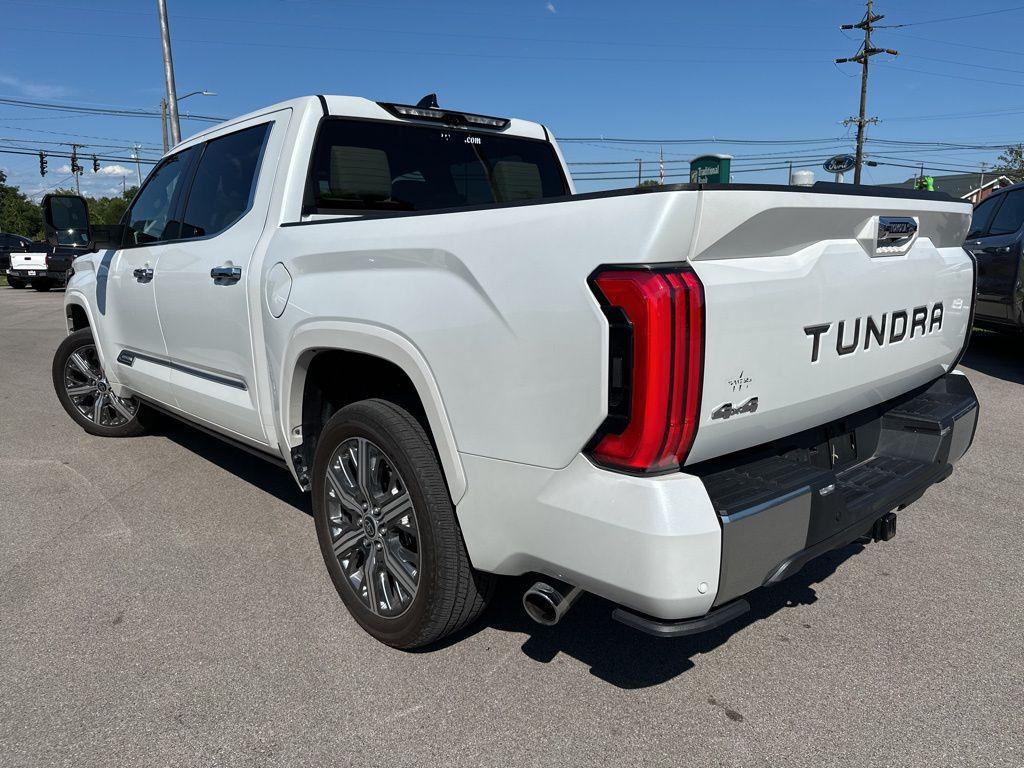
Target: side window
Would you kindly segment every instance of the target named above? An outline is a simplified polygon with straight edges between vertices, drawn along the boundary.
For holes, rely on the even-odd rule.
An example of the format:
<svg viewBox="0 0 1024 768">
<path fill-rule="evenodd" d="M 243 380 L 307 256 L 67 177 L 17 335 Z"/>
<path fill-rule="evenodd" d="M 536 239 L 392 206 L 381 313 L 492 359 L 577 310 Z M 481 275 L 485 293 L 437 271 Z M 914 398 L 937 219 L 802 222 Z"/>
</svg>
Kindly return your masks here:
<svg viewBox="0 0 1024 768">
<path fill-rule="evenodd" d="M 974 209 L 970 229 L 966 237 L 970 239 L 984 236 L 987 232 L 993 216 L 1003 198 L 1003 195 L 990 197 L 978 204 Z"/>
<path fill-rule="evenodd" d="M 1017 232 L 1024 223 L 1024 191 L 1015 191 L 1004 194 L 1005 200 L 993 218 L 988 231 L 988 235 L 1005 235 Z"/>
<path fill-rule="evenodd" d="M 125 217 L 127 245 L 143 245 L 177 238 L 179 234 L 179 222 L 172 218 L 177 195 L 195 152 L 193 147 L 166 158 L 149 176 Z"/>
<path fill-rule="evenodd" d="M 271 125 L 266 123 L 212 140 L 206 144 L 187 197 L 182 226 L 182 237 L 190 238 L 216 235 L 229 227 L 241 218 L 251 205 L 262 149 Z"/>
</svg>

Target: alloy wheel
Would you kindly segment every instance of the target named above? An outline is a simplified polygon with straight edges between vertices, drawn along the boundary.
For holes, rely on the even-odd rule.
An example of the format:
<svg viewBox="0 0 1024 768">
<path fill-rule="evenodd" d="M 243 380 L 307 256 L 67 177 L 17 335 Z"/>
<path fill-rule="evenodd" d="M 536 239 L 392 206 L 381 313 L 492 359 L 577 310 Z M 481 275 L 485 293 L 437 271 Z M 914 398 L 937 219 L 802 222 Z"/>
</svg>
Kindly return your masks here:
<svg viewBox="0 0 1024 768">
<path fill-rule="evenodd" d="M 346 439 L 335 451 L 327 467 L 325 489 L 325 505 L 333 552 L 349 586 L 362 603 L 375 615 L 386 618 L 396 618 L 407 611 L 417 594 L 420 571 L 420 537 L 416 513 L 409 491 L 393 462 L 379 446 L 362 437 Z"/>
<path fill-rule="evenodd" d="M 138 403 L 134 398 L 126 399 L 115 395 L 103 373 L 95 346 L 91 345 L 83 345 L 74 351 L 68 358 L 65 364 L 63 377 L 65 390 L 75 409 L 85 418 L 99 426 L 108 427 L 117 427 L 129 422 L 137 415 Z"/>
</svg>

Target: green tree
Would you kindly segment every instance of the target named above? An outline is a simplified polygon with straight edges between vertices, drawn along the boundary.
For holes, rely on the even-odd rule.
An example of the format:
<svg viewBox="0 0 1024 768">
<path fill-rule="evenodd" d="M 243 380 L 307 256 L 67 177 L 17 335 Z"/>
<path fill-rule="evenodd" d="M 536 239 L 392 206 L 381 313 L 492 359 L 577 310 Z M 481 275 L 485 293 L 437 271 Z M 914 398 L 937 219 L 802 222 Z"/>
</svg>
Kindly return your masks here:
<svg viewBox="0 0 1024 768">
<path fill-rule="evenodd" d="M 994 171 L 1005 175 L 1016 181 L 1024 180 L 1024 144 L 1008 146 L 999 157 Z"/>
<path fill-rule="evenodd" d="M 139 188 L 133 186 L 129 188 L 122 194 L 110 197 L 92 198 L 87 198 L 91 223 L 104 225 L 115 224 L 119 223 L 129 203 Z"/>
<path fill-rule="evenodd" d="M 32 238 L 42 237 L 42 218 L 39 206 L 31 200 L 17 188 L 6 183 L 7 179 L 6 174 L 0 169 L 0 231 L 17 234 Z"/>
</svg>

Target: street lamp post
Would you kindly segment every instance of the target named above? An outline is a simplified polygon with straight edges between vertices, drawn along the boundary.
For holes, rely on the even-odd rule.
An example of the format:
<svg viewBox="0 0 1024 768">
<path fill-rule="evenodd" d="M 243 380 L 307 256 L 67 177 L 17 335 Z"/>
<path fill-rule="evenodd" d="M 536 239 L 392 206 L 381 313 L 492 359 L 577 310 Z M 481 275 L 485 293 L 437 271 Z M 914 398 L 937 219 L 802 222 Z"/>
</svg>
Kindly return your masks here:
<svg viewBox="0 0 1024 768">
<path fill-rule="evenodd" d="M 167 116 L 169 104 L 166 99 L 161 99 L 160 107 L 161 109 L 161 115 L 163 146 L 163 150 L 165 155 L 169 148 Z M 203 89 L 188 93 L 176 99 L 178 104 L 185 99 L 195 95 L 214 96 L 218 94 L 207 90 Z M 174 141 L 175 144 L 180 141 L 180 134 Z M 174 113 L 177 114 L 177 109 Z"/>
</svg>

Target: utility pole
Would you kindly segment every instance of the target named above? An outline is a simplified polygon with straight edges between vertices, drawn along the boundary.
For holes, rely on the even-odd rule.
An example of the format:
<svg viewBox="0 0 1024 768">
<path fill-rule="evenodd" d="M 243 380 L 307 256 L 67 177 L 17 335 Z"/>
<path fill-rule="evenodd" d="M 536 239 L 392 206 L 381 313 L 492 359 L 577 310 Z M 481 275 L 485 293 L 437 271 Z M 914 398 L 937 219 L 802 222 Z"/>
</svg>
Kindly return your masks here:
<svg viewBox="0 0 1024 768">
<path fill-rule="evenodd" d="M 157 0 L 158 12 L 160 24 L 163 52 L 163 58 L 166 87 L 166 101 L 170 117 L 170 134 L 172 144 L 177 145 L 181 141 L 179 117 L 171 49 L 169 25 L 167 13 L 166 0 Z"/>
<path fill-rule="evenodd" d="M 168 141 L 167 114 L 167 100 L 163 97 L 160 102 L 161 114 L 162 140 L 163 140 L 163 153 L 166 154 L 169 148 Z"/>
<path fill-rule="evenodd" d="M 638 164 L 638 168 L 637 187 L 640 188 L 642 181 L 642 158 L 635 158 Z"/>
<path fill-rule="evenodd" d="M 866 0 L 866 12 L 862 20 L 856 24 L 845 24 L 839 27 L 843 30 L 860 29 L 864 34 L 864 41 L 857 54 L 852 57 L 835 59 L 836 64 L 849 63 L 859 63 L 862 67 L 859 117 L 843 120 L 844 125 L 857 124 L 857 131 L 854 184 L 860 184 L 863 159 L 863 149 L 866 125 L 879 122 L 876 117 L 867 118 L 866 114 L 869 59 L 873 56 L 884 53 L 898 55 L 898 51 L 872 47 L 871 35 L 877 21 L 883 19 L 884 15 L 873 13 L 873 0 Z"/>
<path fill-rule="evenodd" d="M 141 170 L 140 157 L 139 152 L 141 148 L 141 144 L 134 144 L 132 150 L 131 155 L 132 159 L 136 161 L 138 178 L 140 186 L 142 182 Z"/>
</svg>

